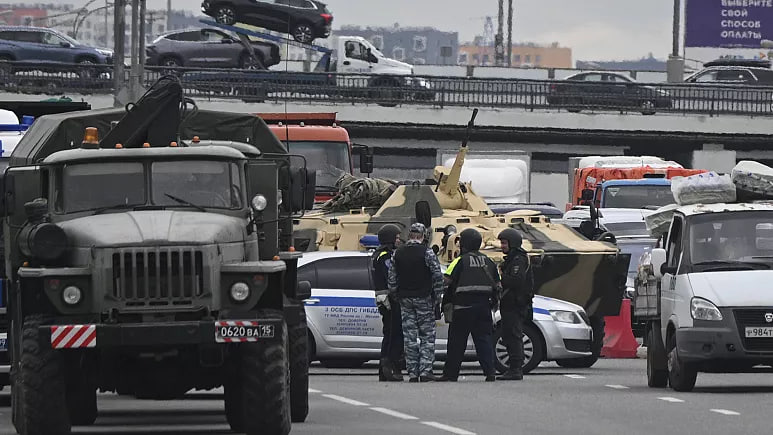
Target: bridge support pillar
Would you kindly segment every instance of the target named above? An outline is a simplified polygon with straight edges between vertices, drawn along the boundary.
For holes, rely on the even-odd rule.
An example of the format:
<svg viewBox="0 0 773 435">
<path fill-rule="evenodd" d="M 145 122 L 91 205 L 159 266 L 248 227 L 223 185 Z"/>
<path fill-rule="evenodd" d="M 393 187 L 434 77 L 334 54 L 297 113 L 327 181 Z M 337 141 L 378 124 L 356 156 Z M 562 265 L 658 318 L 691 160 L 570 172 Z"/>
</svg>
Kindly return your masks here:
<svg viewBox="0 0 773 435">
<path fill-rule="evenodd" d="M 691 167 L 697 169 L 704 169 L 714 171 L 718 173 L 725 173 L 729 174 L 736 163 L 736 151 L 730 150 L 725 150 L 723 144 L 704 144 L 702 150 L 693 151 L 692 158 Z"/>
</svg>

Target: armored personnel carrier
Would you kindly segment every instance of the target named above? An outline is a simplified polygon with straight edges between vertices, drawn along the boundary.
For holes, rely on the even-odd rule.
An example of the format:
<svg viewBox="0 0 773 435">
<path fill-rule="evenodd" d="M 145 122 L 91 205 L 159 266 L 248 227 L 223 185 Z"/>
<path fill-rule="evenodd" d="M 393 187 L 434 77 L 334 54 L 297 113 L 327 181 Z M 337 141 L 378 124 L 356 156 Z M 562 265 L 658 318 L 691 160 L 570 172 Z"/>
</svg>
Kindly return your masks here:
<svg viewBox="0 0 773 435">
<path fill-rule="evenodd" d="M 97 417 L 97 390 L 153 399 L 176 399 L 192 389 L 225 388 L 225 413 L 232 430 L 249 434 L 289 434 L 292 421 L 304 421 L 308 412 L 307 330 L 302 300 L 310 296 L 310 286 L 297 281 L 298 254 L 292 247 L 292 216 L 313 205 L 313 188 L 305 179 L 306 168 L 292 168 L 287 152 L 258 117 L 220 112 L 180 111 L 187 106 L 177 79 L 164 78 L 129 110 L 103 110 L 41 117 L 15 149 L 2 181 L 6 272 L 10 285 L 8 299 L 13 421 L 18 432 L 25 435 L 68 434 L 72 425 L 91 425 Z"/>
<path fill-rule="evenodd" d="M 430 229 L 426 240 L 437 254 L 442 264 L 449 264 L 460 254 L 459 235 L 465 228 L 474 228 L 482 234 L 483 240 L 481 251 L 497 262 L 502 262 L 503 256 L 497 236 L 504 228 L 515 228 L 523 234 L 523 247 L 531 256 L 535 274 L 536 293 L 542 295 L 575 303 L 584 307 L 594 328 L 594 356 L 592 360 L 573 362 L 579 365 L 592 365 L 600 352 L 603 335 L 603 316 L 619 315 L 631 255 L 621 254 L 613 239 L 601 234 L 601 238 L 610 241 L 592 240 L 566 225 L 554 223 L 534 211 L 523 210 L 501 215 L 495 214 L 481 198 L 476 195 L 470 183 L 460 183 L 460 174 L 468 148 L 468 138 L 475 119 L 475 112 L 468 126 L 468 133 L 451 168 L 439 166 L 435 168 L 432 182 L 413 182 L 391 185 L 383 182 L 372 187 L 376 190 L 365 201 L 375 201 L 379 196 L 386 199 L 377 207 L 362 207 L 344 212 L 331 212 L 321 209 L 310 212 L 295 221 L 295 242 L 297 248 L 309 251 L 320 250 L 351 250 L 366 249 L 367 240 L 375 235 L 381 226 L 388 223 L 398 224 L 406 233 L 413 222 L 422 222 Z M 342 195 L 358 196 L 358 192 L 342 192 Z"/>
</svg>

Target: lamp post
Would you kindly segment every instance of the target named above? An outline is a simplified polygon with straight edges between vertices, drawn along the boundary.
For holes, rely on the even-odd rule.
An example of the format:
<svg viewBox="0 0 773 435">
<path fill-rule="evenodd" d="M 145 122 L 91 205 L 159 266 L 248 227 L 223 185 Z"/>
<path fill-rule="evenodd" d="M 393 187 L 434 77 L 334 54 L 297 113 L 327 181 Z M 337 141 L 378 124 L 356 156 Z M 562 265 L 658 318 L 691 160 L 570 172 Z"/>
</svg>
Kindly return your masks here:
<svg viewBox="0 0 773 435">
<path fill-rule="evenodd" d="M 672 39 L 672 50 L 667 62 L 667 81 L 671 83 L 682 82 L 684 73 L 684 59 L 679 55 L 681 22 L 681 0 L 674 0 Z"/>
</svg>

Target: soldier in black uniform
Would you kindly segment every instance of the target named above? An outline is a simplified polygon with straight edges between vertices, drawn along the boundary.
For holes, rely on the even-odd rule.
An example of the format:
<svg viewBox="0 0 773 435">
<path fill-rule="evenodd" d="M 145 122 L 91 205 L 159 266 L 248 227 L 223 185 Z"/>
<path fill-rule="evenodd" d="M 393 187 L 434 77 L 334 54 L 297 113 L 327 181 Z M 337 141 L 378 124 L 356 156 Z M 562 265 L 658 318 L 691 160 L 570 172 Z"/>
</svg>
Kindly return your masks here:
<svg viewBox="0 0 773 435">
<path fill-rule="evenodd" d="M 376 292 L 376 303 L 382 317 L 383 329 L 379 376 L 379 381 L 404 381 L 398 364 L 403 355 L 403 346 L 402 319 L 399 302 L 393 297 L 389 296 L 388 287 L 388 280 L 389 270 L 392 265 L 392 256 L 400 240 L 399 238 L 401 231 L 397 225 L 387 224 L 379 228 L 378 235 L 380 246 L 372 255 L 372 274 Z"/>
<path fill-rule="evenodd" d="M 479 252 L 482 241 L 481 233 L 469 227 L 460 234 L 461 255 L 450 264 L 446 271 L 446 280 L 448 285 L 443 298 L 443 306 L 453 305 L 449 331 L 447 357 L 440 381 L 457 381 L 466 348 L 468 336 L 472 335 L 479 362 L 488 382 L 495 381 L 492 308 L 496 308 L 500 284 L 496 264 L 485 255 Z"/>
<path fill-rule="evenodd" d="M 522 247 L 522 236 L 517 230 L 509 228 L 502 231 L 498 237 L 502 246 L 502 250 L 506 255 L 505 260 L 501 267 L 502 282 L 503 290 L 500 303 L 500 310 L 502 322 L 502 336 L 509 353 L 509 370 L 497 379 L 502 380 L 523 380 L 522 367 L 524 363 L 523 336 L 523 323 L 532 318 L 532 303 L 534 288 L 534 281 L 529 259 L 527 253 Z"/>
</svg>

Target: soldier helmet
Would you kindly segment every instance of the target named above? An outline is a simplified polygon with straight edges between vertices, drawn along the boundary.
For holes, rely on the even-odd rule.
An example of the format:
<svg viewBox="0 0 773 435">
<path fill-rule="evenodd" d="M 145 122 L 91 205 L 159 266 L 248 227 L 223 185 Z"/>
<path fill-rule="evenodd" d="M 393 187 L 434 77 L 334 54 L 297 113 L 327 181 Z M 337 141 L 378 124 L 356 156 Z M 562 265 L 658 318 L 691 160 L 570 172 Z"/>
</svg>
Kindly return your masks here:
<svg viewBox="0 0 773 435">
<path fill-rule="evenodd" d="M 419 234 L 425 235 L 426 231 L 426 226 L 421 223 L 415 223 L 411 225 L 410 229 L 410 233 Z"/>
<path fill-rule="evenodd" d="M 379 229 L 378 234 L 378 240 L 380 244 L 385 245 L 390 245 L 394 244 L 397 237 L 401 232 L 401 229 L 397 225 L 393 224 L 385 224 Z"/>
<path fill-rule="evenodd" d="M 519 249 L 522 244 L 522 236 L 518 230 L 511 228 L 507 228 L 501 232 L 498 236 L 498 240 L 507 240 L 509 245 L 509 249 L 514 250 Z"/>
<path fill-rule="evenodd" d="M 482 243 L 482 237 L 480 233 L 476 230 L 472 228 L 467 228 L 461 232 L 459 240 L 460 246 L 462 253 L 470 252 L 474 252 L 479 250 Z"/>
</svg>

